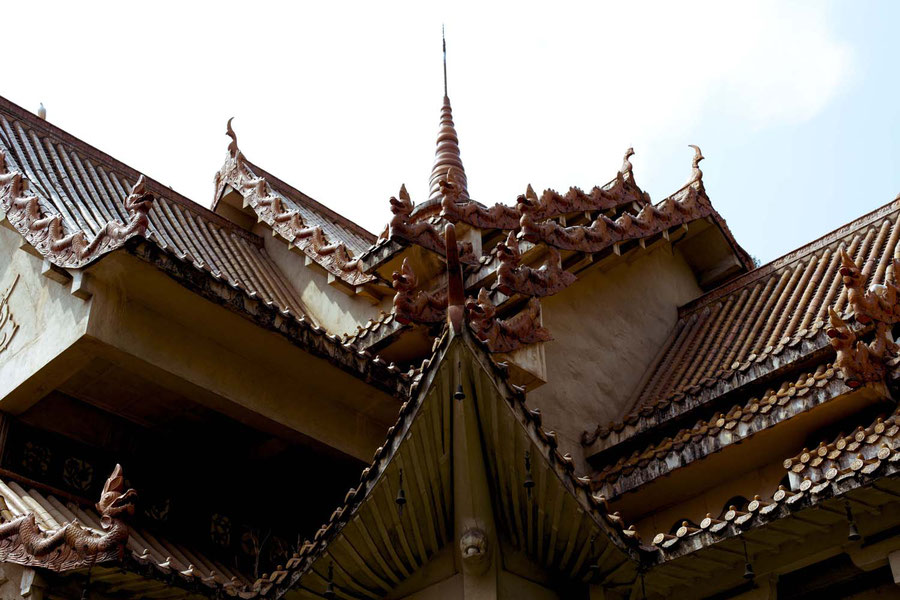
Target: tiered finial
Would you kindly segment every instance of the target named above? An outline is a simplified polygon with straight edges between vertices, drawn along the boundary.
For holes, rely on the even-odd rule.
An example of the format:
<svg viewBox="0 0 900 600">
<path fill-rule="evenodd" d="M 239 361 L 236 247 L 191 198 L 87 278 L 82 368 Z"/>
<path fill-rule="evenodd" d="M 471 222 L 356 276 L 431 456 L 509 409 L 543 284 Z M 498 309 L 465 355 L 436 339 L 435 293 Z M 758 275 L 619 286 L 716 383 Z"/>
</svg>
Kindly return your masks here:
<svg viewBox="0 0 900 600">
<path fill-rule="evenodd" d="M 459 199 L 464 200 L 468 199 L 467 180 L 463 165 L 460 156 L 459 141 L 452 117 L 452 110 L 447 91 L 446 44 L 442 26 L 444 82 L 444 95 L 434 164 L 429 182 L 429 200 L 440 200 L 442 196 L 441 180 L 448 179 L 452 180 L 459 192 Z"/>
</svg>

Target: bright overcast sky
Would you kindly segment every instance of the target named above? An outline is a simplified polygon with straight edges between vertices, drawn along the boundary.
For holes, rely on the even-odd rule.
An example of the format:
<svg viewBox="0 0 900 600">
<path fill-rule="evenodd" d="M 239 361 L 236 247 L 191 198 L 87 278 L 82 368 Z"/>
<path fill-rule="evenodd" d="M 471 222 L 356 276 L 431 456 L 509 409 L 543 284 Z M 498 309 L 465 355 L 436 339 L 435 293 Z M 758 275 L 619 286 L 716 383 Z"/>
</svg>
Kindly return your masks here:
<svg viewBox="0 0 900 600">
<path fill-rule="evenodd" d="M 43 102 L 53 123 L 202 204 L 211 203 L 214 174 L 225 158 L 225 121 L 232 115 L 242 151 L 250 160 L 373 231 L 379 232 L 390 218 L 388 199 L 406 182 L 415 202 L 425 200 L 442 97 L 440 25 L 447 23 L 449 86 L 471 196 L 487 204 L 512 203 L 530 182 L 537 189 L 589 188 L 613 178 L 626 148 L 633 145 L 636 181 L 657 201 L 676 190 L 690 174 L 691 143 L 700 145 L 707 159 L 702 163 L 709 196 L 749 252 L 765 262 L 893 199 L 900 190 L 900 84 L 897 28 L 900 2 L 787 3 L 783 2 L 592 2 L 560 8 L 558 3 L 366 3 L 174 2 L 44 2 L 8 2 L 4 9 L 5 72 L 0 94 L 32 110 Z"/>
</svg>

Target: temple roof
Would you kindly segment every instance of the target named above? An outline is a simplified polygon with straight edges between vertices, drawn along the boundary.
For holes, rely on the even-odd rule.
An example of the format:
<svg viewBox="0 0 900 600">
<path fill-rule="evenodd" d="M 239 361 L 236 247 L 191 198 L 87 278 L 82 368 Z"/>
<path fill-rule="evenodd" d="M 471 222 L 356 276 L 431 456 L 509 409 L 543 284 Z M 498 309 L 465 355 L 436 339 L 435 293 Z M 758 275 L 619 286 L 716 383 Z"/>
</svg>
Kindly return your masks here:
<svg viewBox="0 0 900 600">
<path fill-rule="evenodd" d="M 772 262 L 723 285 L 681 308 L 675 329 L 636 397 L 633 409 L 619 422 L 600 427 L 586 439 L 586 444 L 612 436 L 621 440 L 684 414 L 712 399 L 784 367 L 790 363 L 822 353 L 829 345 L 826 333 L 829 307 L 844 315 L 849 314 L 848 293 L 841 282 L 840 249 L 845 250 L 862 267 L 866 285 L 885 283 L 894 271 L 891 262 L 897 251 L 900 237 L 900 202 L 894 201 Z"/>
<path fill-rule="evenodd" d="M 308 315 L 294 286 L 265 250 L 262 238 L 197 204 L 5 99 L 0 98 L 0 212 L 46 262 L 72 271 L 89 266 L 108 253 L 121 248 L 150 263 L 195 292 L 238 313 L 265 328 L 275 330 L 299 346 L 391 394 L 403 394 L 408 377 L 392 365 L 343 341 L 317 325 Z M 365 231 L 360 228 L 347 238 L 360 246 L 367 242 Z"/>
<path fill-rule="evenodd" d="M 133 221 L 125 203 L 139 179 L 143 178 L 147 194 L 152 195 L 152 207 L 146 212 L 147 224 L 132 233 L 151 241 L 167 253 L 250 295 L 298 316 L 304 314 L 302 303 L 294 289 L 263 249 L 262 240 L 116 160 L 8 101 L 0 97 L 0 152 L 5 154 L 5 173 L 20 174 L 27 187 L 20 195 L 19 203 L 33 195 L 37 200 L 37 214 L 28 214 L 26 210 L 6 209 L 7 217 L 51 262 L 67 267 L 78 267 L 92 262 L 116 246 L 104 240 L 89 252 L 77 252 L 78 238 L 65 245 L 67 239 L 82 232 L 86 240 L 103 238 L 110 222 L 127 223 Z M 54 215 L 59 215 L 60 232 L 54 241 L 52 229 Z M 12 199 L 4 198 L 4 207 Z"/>
<path fill-rule="evenodd" d="M 120 590 L 128 589 L 150 598 L 154 592 L 167 589 L 167 597 L 185 598 L 220 590 L 233 590 L 249 586 L 250 582 L 243 574 L 193 549 L 140 527 L 130 526 L 128 518 L 105 525 L 99 510 L 61 492 L 36 487 L 4 477 L 0 482 L 0 514 L 4 525 L 0 532 L 3 542 L 0 546 L 0 558 L 5 561 L 42 567 L 59 573 L 92 567 L 95 586 L 111 586 Z M 89 539 L 102 546 L 107 539 L 108 551 L 93 554 L 69 547 L 68 540 Z M 23 523 L 32 523 L 32 518 L 40 533 L 26 534 Z M 65 530 L 65 540 L 57 545 L 55 541 Z M 127 528 L 127 533 L 121 535 L 116 533 L 119 526 Z M 17 538 L 9 536 L 15 527 Z"/>
</svg>

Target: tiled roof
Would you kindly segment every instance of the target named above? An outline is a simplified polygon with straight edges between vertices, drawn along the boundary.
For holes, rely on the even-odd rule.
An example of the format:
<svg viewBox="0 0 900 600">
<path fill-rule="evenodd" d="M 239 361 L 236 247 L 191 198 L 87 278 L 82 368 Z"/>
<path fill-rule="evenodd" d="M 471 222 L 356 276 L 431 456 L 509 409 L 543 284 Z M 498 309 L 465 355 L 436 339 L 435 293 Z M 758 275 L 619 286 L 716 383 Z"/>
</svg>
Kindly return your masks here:
<svg viewBox="0 0 900 600">
<path fill-rule="evenodd" d="M 745 507 L 732 507 L 719 517 L 708 514 L 695 527 L 687 522 L 673 534 L 659 533 L 652 542 L 663 551 L 663 556 L 676 556 L 742 533 L 753 527 L 760 526 L 845 493 L 875 479 L 897 474 L 900 469 L 900 418 L 896 413 L 886 419 L 879 418 L 866 428 L 861 427 L 848 436 L 841 435 L 831 443 L 824 442 L 812 451 L 805 450 L 798 456 L 785 460 L 784 465 L 787 472 L 795 476 L 790 487 L 780 486 L 769 499 L 757 495 Z"/>
<path fill-rule="evenodd" d="M 363 271 L 363 262 L 357 258 L 377 240 L 374 235 L 248 161 L 238 147 L 237 138 L 229 120 L 226 133 L 231 138 L 226 159 L 215 178 L 214 208 L 218 203 L 229 186 L 243 198 L 243 206 L 253 210 L 258 220 L 267 224 L 273 232 L 283 238 L 290 248 L 294 248 L 334 276 L 353 287 L 371 282 L 375 279 Z"/>
<path fill-rule="evenodd" d="M 640 429 L 639 422 L 657 413 L 673 413 L 673 406 L 712 387 L 758 369 L 760 373 L 784 366 L 786 350 L 803 346 L 826 347 L 827 309 L 832 306 L 838 313 L 846 313 L 848 296 L 841 282 L 839 249 L 844 248 L 861 266 L 870 283 L 883 283 L 892 269 L 891 261 L 898 251 L 900 232 L 899 202 L 895 201 L 793 252 L 726 284 L 683 307 L 673 334 L 639 394 L 634 408 L 621 423 L 598 429 L 598 436 L 603 437 L 627 424 Z"/>
<path fill-rule="evenodd" d="M 249 581 L 240 573 L 200 553 L 167 539 L 161 538 L 142 528 L 129 527 L 128 537 L 125 547 L 125 555 L 118 566 L 124 566 L 131 572 L 118 575 L 119 579 L 135 581 L 136 576 L 134 570 L 190 590 L 230 589 L 249 585 Z M 57 531 L 71 523 L 76 523 L 93 535 L 102 536 L 106 530 L 101 524 L 101 518 L 95 509 L 33 488 L 27 488 L 10 479 L 0 480 L 0 516 L 6 524 L 20 517 L 33 514 L 39 527 L 46 533 Z"/>
<path fill-rule="evenodd" d="M 129 252 L 149 262 L 200 295 L 236 311 L 260 325 L 278 331 L 303 348 L 342 367 L 346 371 L 396 395 L 406 395 L 406 376 L 384 361 L 328 333 L 307 317 L 297 292 L 264 249 L 261 238 L 238 227 L 218 215 L 180 195 L 0 97 L 0 155 L 5 155 L 6 175 L 0 168 L 0 202 L 18 192 L 17 198 L 35 199 L 39 215 L 28 214 L 15 224 L 29 241 L 33 228 L 58 221 L 63 229 L 55 235 L 67 238 L 82 230 L 88 239 L 107 229 L 107 222 L 129 223 L 124 207 L 130 189 L 140 178 L 154 201 L 146 215 L 148 223 L 144 231 L 127 240 Z M 119 246 L 101 244 L 79 266 L 83 266 Z M 36 249 L 52 262 L 55 255 L 45 233 Z M 28 186 L 14 186 L 17 177 Z M 7 220 L 17 217 L 7 212 Z"/>
<path fill-rule="evenodd" d="M 335 586 L 351 596 L 379 597 L 392 588 L 398 577 L 388 565 L 392 554 L 401 571 L 406 568 L 396 554 L 405 553 L 414 567 L 431 555 L 423 544 L 413 516 L 396 519 L 394 545 L 408 537 L 410 547 L 375 551 L 377 532 L 359 531 L 375 510 L 375 523 L 383 527 L 381 519 L 392 519 L 397 507 L 393 505 L 398 468 L 425 460 L 424 466 L 415 468 L 414 482 L 409 483 L 421 503 L 433 496 L 436 507 L 443 507 L 421 533 L 423 539 L 428 530 L 452 528 L 452 482 L 449 472 L 450 417 L 446 404 L 448 391 L 458 358 L 446 361 L 453 338 L 447 328 L 435 342 L 434 352 L 414 375 L 410 399 L 402 405 L 396 424 L 390 428 L 383 444 L 376 450 L 373 463 L 364 469 L 358 486 L 349 490 L 344 503 L 282 569 L 260 579 L 242 597 L 279 597 L 294 586 L 321 594 L 327 564 L 334 564 Z M 633 579 L 640 540 L 633 526 L 627 526 L 619 513 L 610 513 L 604 499 L 590 492 L 589 478 L 575 476 L 573 457 L 559 451 L 555 433 L 542 428 L 540 412 L 527 409 L 523 391 L 507 382 L 508 371 L 483 354 L 481 344 L 473 339 L 468 347 L 485 370 L 483 381 L 472 383 L 475 374 L 465 378 L 470 394 L 488 420 L 483 424 L 487 456 L 503 502 L 497 508 L 498 526 L 507 527 L 515 542 L 529 549 L 542 531 L 558 530 L 546 552 L 541 544 L 540 556 L 550 568 L 571 570 L 573 577 L 584 578 L 593 560 L 600 563 L 606 576 Z M 554 495 L 557 508 L 555 516 L 547 512 L 538 521 L 522 515 L 533 501 L 532 496 Z M 519 448 L 533 449 L 534 490 L 525 487 Z M 482 404 L 488 395 L 473 392 L 494 385 L 507 406 Z M 345 554 L 346 536 L 359 536 L 367 542 L 351 554 Z M 438 454 L 419 454 L 414 440 L 424 448 L 436 445 Z M 377 508 L 378 491 L 386 502 L 387 510 Z M 428 506 L 420 504 L 418 510 L 429 517 Z M 363 567 L 356 567 L 364 557 L 373 556 Z M 429 397 L 439 398 L 442 402 L 426 402 Z M 410 503 L 404 514 L 416 507 Z M 560 554 L 559 545 L 569 548 Z M 353 557 L 342 564 L 344 555 Z"/>
<path fill-rule="evenodd" d="M 726 412 L 717 412 L 709 418 L 698 420 L 693 427 L 681 429 L 676 433 L 619 459 L 593 475 L 591 479 L 592 488 L 610 499 L 732 444 L 739 443 L 748 437 L 845 393 L 848 387 L 843 383 L 841 373 L 830 364 L 822 364 L 813 372 L 808 372 L 767 390 L 743 404 L 736 404 Z"/>
<path fill-rule="evenodd" d="M 370 247 L 376 240 L 376 236 L 367 230 L 276 177 L 250 161 L 246 161 L 248 165 L 257 176 L 265 179 L 272 187 L 274 192 L 283 198 L 288 208 L 298 211 L 310 227 L 319 226 L 330 239 L 344 243 L 352 253 L 358 255 Z"/>
<path fill-rule="evenodd" d="M 0 98 L 0 151 L 5 152 L 7 171 L 20 173 L 28 185 L 27 193 L 36 196 L 41 213 L 47 216 L 60 215 L 63 234 L 67 236 L 82 231 L 90 238 L 100 235 L 110 221 L 129 222 L 125 202 L 130 190 L 140 177 L 139 173 L 10 102 Z M 220 217 L 148 178 L 147 189 L 155 198 L 147 215 L 149 223 L 143 235 L 169 253 L 189 262 L 229 285 L 279 308 L 297 315 L 303 314 L 302 304 L 296 292 L 267 255 L 258 236 L 248 234 Z"/>
</svg>

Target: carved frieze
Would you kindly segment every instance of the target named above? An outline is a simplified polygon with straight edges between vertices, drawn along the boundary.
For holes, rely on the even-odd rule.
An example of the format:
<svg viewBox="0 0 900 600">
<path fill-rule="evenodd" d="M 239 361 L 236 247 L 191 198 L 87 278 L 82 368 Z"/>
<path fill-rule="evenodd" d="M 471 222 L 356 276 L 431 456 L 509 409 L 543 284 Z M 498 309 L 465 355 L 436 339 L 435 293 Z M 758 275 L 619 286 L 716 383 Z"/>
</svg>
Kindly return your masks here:
<svg viewBox="0 0 900 600">
<path fill-rule="evenodd" d="M 497 288 L 506 295 L 519 294 L 542 297 L 556 294 L 575 282 L 577 278 L 574 274 L 563 269 L 559 252 L 554 247 L 548 247 L 548 255 L 546 263 L 541 267 L 537 269 L 520 264 L 519 244 L 514 232 L 510 232 L 506 241 L 497 244 L 497 252 L 500 262 L 498 270 Z"/>
<path fill-rule="evenodd" d="M 130 489 L 126 491 L 121 466 L 117 465 L 107 481 L 96 507 L 101 516 L 102 534 L 88 528 L 75 521 L 68 522 L 57 529 L 49 531 L 39 525 L 35 513 L 31 512 L 0 525 L 0 561 L 59 571 L 82 568 L 95 564 L 122 558 L 129 533 L 128 526 L 123 519 L 133 515 L 136 492 Z"/>
<path fill-rule="evenodd" d="M 28 191 L 28 183 L 21 173 L 10 171 L 7 164 L 7 155 L 0 149 L 0 208 L 6 213 L 6 217 L 17 231 L 39 252 L 53 263 L 61 267 L 76 268 L 86 265 L 103 254 L 119 248 L 130 238 L 145 234 L 149 223 L 147 215 L 151 208 L 154 199 L 147 187 L 145 179 L 141 176 L 131 190 L 124 204 L 129 217 L 128 221 L 124 224 L 114 220 L 107 222 L 103 229 L 93 236 L 83 230 L 67 232 L 60 214 L 47 215 L 40 206 L 39 199 Z"/>
<path fill-rule="evenodd" d="M 330 242 L 320 226 L 308 226 L 298 210 L 288 208 L 283 198 L 269 189 L 269 185 L 265 178 L 254 176 L 237 144 L 237 137 L 231 125 L 232 119 L 228 120 L 226 133 L 231 138 L 225 163 L 216 176 L 217 195 L 221 193 L 226 183 L 242 194 L 245 203 L 251 207 L 260 219 L 267 223 L 279 234 L 305 253 L 313 257 L 326 268 L 350 283 L 356 285 L 372 281 L 373 277 L 363 272 L 362 264 L 342 242 Z"/>
<path fill-rule="evenodd" d="M 668 198 L 656 206 L 646 204 L 636 216 L 626 213 L 613 220 L 601 214 L 590 226 L 577 226 L 565 227 L 554 221 L 538 222 L 530 211 L 523 212 L 520 222 L 521 230 L 520 237 L 535 243 L 545 243 L 560 249 L 592 253 L 601 252 L 616 243 L 641 238 L 660 233 L 674 226 L 711 215 L 712 208 L 708 200 L 700 192 L 697 186 L 686 187 L 679 195 Z"/>
</svg>

